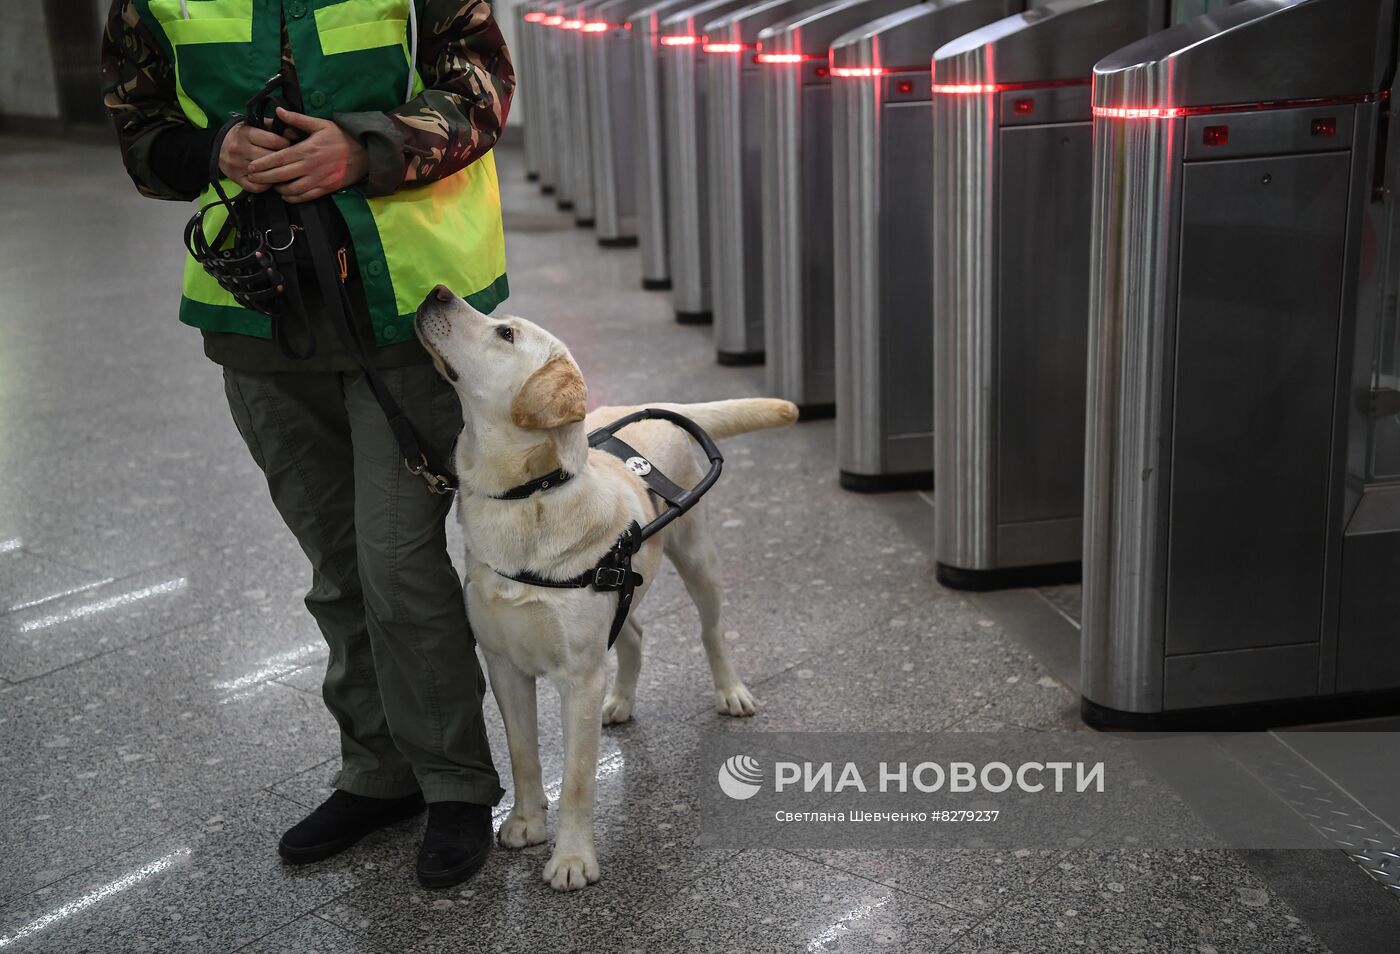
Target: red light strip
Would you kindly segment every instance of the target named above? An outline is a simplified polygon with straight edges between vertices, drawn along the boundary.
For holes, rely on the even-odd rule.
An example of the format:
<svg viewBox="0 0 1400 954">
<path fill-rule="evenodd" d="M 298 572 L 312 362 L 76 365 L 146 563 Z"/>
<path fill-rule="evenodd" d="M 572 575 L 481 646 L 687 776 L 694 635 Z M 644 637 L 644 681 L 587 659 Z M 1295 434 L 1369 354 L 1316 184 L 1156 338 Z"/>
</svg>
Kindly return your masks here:
<svg viewBox="0 0 1400 954">
<path fill-rule="evenodd" d="M 560 25 L 562 29 L 569 30 L 582 30 L 584 26 L 584 21 L 578 20 L 566 20 Z"/>
<path fill-rule="evenodd" d="M 751 48 L 748 44 L 728 42 L 714 43 L 703 42 L 702 45 L 703 52 L 710 54 L 737 54 L 745 51 Z"/>
<path fill-rule="evenodd" d="M 797 53 L 759 53 L 754 58 L 755 63 L 772 65 L 793 64 L 819 59 L 816 55 Z"/>
<path fill-rule="evenodd" d="M 838 67 L 832 66 L 829 74 L 834 77 L 853 78 L 862 78 L 873 77 L 898 73 L 927 72 L 928 68 L 920 66 L 890 67 L 871 66 L 867 67 Z"/>
<path fill-rule="evenodd" d="M 936 94 L 947 95 L 973 95 L 999 92 L 1003 88 L 995 84 L 943 84 L 933 83 L 932 92 Z"/>
<path fill-rule="evenodd" d="M 1001 83 L 941 84 L 936 82 L 932 84 L 932 93 L 944 95 L 968 95 L 991 94 L 1008 91 L 1089 86 L 1091 82 L 1090 78 L 1061 80 Z"/>
<path fill-rule="evenodd" d="M 556 27 L 564 22 L 564 17 L 560 15 L 551 15 L 540 21 L 544 26 Z"/>
<path fill-rule="evenodd" d="M 592 21 L 584 24 L 582 28 L 583 32 L 588 33 L 600 33 L 605 32 L 611 29 L 612 25 L 608 23 L 600 21 Z"/>
<path fill-rule="evenodd" d="M 1124 119 L 1167 119 L 1176 118 L 1187 115 L 1185 108 L 1179 107 L 1105 107 L 1093 106 L 1092 111 L 1093 115 L 1097 117 Z"/>
<path fill-rule="evenodd" d="M 668 36 L 661 36 L 659 42 L 664 46 L 690 46 L 695 45 L 699 42 L 698 37 L 691 35 L 670 35 Z"/>
<path fill-rule="evenodd" d="M 1092 106 L 1092 112 L 1095 117 L 1118 119 L 1172 119 L 1195 115 L 1204 115 L 1231 112 L 1248 112 L 1283 109 L 1363 104 L 1388 99 L 1389 91 L 1383 91 L 1378 93 L 1339 97 L 1283 100 L 1248 103 L 1195 106 L 1149 106 L 1141 107 L 1119 106 Z"/>
<path fill-rule="evenodd" d="M 524 15 L 524 21 L 528 23 L 539 23 L 545 20 L 546 16 L 543 12 L 533 11 Z"/>
</svg>

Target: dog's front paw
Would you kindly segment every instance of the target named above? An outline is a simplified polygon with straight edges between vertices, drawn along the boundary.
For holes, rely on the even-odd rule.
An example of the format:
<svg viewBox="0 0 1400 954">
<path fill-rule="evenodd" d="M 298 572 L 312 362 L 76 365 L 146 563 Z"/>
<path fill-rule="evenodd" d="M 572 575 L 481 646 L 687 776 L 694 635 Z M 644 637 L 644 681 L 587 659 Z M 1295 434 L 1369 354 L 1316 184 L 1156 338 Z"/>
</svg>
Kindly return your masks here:
<svg viewBox="0 0 1400 954">
<path fill-rule="evenodd" d="M 599 880 L 600 872 L 596 858 L 592 852 L 586 853 L 560 854 L 557 850 L 543 869 L 543 878 L 557 891 L 572 891 L 581 889 Z"/>
<path fill-rule="evenodd" d="M 743 717 L 752 716 L 756 710 L 753 698 L 749 691 L 741 682 L 734 686 L 716 690 L 717 709 L 720 713 L 737 717 Z"/>
<path fill-rule="evenodd" d="M 545 842 L 547 838 L 546 821 L 544 815 L 524 816 L 512 811 L 500 828 L 497 836 L 499 844 L 504 848 L 519 849 Z"/>
<path fill-rule="evenodd" d="M 602 723 L 606 725 L 626 722 L 630 720 L 634 701 L 632 697 L 619 695 L 610 692 L 605 698 L 602 709 Z"/>
</svg>

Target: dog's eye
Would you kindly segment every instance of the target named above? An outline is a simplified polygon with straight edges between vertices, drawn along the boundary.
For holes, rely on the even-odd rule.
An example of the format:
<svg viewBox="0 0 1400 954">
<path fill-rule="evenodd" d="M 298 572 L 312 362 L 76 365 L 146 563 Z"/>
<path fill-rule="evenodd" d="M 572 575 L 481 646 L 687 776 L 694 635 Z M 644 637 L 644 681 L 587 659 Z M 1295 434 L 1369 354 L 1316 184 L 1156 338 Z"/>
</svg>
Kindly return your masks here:
<svg viewBox="0 0 1400 954">
<path fill-rule="evenodd" d="M 512 329 L 507 326 L 501 326 L 496 329 L 497 336 L 499 337 L 507 342 L 514 342 L 514 334 Z"/>
</svg>

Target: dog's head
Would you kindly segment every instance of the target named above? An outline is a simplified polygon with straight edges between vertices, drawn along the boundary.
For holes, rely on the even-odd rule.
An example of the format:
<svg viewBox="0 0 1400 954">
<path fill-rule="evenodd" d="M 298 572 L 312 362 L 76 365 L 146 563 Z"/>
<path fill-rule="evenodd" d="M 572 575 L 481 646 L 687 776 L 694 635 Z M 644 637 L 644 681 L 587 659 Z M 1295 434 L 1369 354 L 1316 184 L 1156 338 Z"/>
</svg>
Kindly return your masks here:
<svg viewBox="0 0 1400 954">
<path fill-rule="evenodd" d="M 587 389 L 578 366 L 563 343 L 533 322 L 509 315 L 493 320 L 441 285 L 427 295 L 418 310 L 415 325 L 418 336 L 440 372 L 456 389 L 472 431 L 479 435 L 490 431 L 517 445 L 537 443 L 547 434 L 560 445 L 565 443 L 563 431 L 570 432 L 585 418 Z"/>
</svg>

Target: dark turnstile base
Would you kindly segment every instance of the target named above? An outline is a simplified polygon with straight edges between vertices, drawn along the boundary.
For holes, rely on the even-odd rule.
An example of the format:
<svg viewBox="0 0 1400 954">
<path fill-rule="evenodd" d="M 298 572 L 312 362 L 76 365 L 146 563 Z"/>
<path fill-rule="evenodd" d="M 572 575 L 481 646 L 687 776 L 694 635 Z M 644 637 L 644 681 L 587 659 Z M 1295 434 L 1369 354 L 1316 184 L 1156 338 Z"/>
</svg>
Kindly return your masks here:
<svg viewBox="0 0 1400 954">
<path fill-rule="evenodd" d="M 716 357 L 719 364 L 725 366 L 750 366 L 763 364 L 765 360 L 765 351 L 746 351 L 742 352 L 718 351 Z"/>
<path fill-rule="evenodd" d="M 557 200 L 556 203 L 557 208 L 561 211 L 572 211 L 574 207 L 574 203 L 571 201 L 561 200 Z"/>
<path fill-rule="evenodd" d="M 526 177 L 525 175 L 527 181 L 534 182 L 539 180 L 539 172 L 526 172 Z"/>
<path fill-rule="evenodd" d="M 799 412 L 799 421 L 803 422 L 808 421 L 822 420 L 834 418 L 836 414 L 836 405 L 832 403 L 822 404 L 797 404 Z"/>
<path fill-rule="evenodd" d="M 596 221 L 592 218 L 576 218 L 575 221 L 576 226 L 580 228 L 592 228 Z"/>
<path fill-rule="evenodd" d="M 938 562 L 936 566 L 936 578 L 943 585 L 953 589 L 972 591 L 988 591 L 992 590 L 1078 583 L 1082 577 L 1082 563 L 1075 562 L 1004 568 L 988 570 L 972 570 L 954 567 Z"/>
<path fill-rule="evenodd" d="M 1081 718 L 1090 727 L 1101 730 L 1154 731 L 1255 731 L 1279 727 L 1400 716 L 1400 689 L 1329 696 L 1151 713 L 1123 711 L 1100 705 L 1087 698 L 1081 698 Z"/>
<path fill-rule="evenodd" d="M 642 282 L 642 289 L 652 291 L 665 291 L 672 289 L 672 283 L 670 279 L 656 279 L 643 277 Z"/>
<path fill-rule="evenodd" d="M 621 236 L 608 238 L 600 237 L 597 239 L 599 246 L 606 248 L 630 248 L 638 246 L 638 238 L 635 236 Z"/>
<path fill-rule="evenodd" d="M 676 321 L 680 324 L 687 325 L 705 325 L 712 324 L 713 320 L 713 314 L 709 311 L 698 312 L 676 311 L 675 316 Z"/>
<path fill-rule="evenodd" d="M 843 489 L 860 493 L 877 493 L 920 490 L 931 490 L 934 485 L 934 475 L 932 470 L 907 473 L 883 474 L 859 474 L 841 470 L 839 474 L 840 485 Z"/>
</svg>

